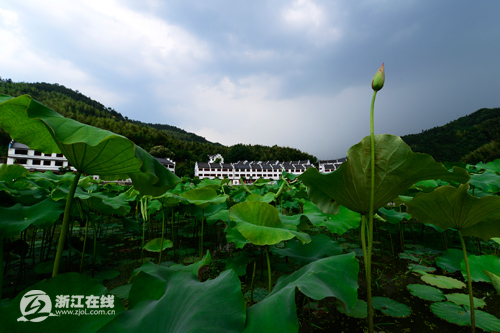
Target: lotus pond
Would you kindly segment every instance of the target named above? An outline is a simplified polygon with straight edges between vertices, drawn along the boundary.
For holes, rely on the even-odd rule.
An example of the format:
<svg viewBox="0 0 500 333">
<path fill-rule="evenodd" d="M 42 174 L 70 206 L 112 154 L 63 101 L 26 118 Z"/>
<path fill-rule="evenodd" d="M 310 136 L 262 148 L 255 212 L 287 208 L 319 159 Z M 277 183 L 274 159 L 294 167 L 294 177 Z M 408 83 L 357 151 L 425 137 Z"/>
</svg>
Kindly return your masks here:
<svg viewBox="0 0 500 333">
<path fill-rule="evenodd" d="M 63 174 L 31 173 L 19 165 L 0 165 L 0 321 L 5 331 L 82 332 L 196 332 L 200 331 L 263 332 L 376 332 L 413 332 L 500 331 L 500 160 L 459 168 L 437 163 L 430 155 L 415 153 L 396 135 L 374 135 L 373 122 L 375 96 L 385 83 L 383 64 L 372 81 L 371 134 L 349 149 L 347 160 L 334 173 L 322 174 L 312 167 L 299 176 L 284 173 L 278 182 L 260 179 L 249 185 L 231 186 L 229 180 L 179 178 L 125 137 L 67 119 L 29 97 L 0 96 L 0 125 L 13 139 L 45 153 L 63 153 L 77 172 Z M 97 181 L 86 175 L 98 175 L 105 181 L 131 178 L 133 186 Z"/>
</svg>

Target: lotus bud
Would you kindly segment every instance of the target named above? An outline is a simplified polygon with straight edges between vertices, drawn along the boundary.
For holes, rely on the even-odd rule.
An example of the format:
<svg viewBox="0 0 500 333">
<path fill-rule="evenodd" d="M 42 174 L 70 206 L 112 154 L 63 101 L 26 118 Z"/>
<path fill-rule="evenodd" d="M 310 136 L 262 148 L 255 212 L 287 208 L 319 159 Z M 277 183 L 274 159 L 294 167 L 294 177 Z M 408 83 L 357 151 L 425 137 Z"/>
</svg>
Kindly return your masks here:
<svg viewBox="0 0 500 333">
<path fill-rule="evenodd" d="M 385 79 L 384 63 L 383 63 L 373 78 L 372 83 L 372 88 L 374 91 L 378 91 L 382 89 L 384 85 Z"/>
</svg>

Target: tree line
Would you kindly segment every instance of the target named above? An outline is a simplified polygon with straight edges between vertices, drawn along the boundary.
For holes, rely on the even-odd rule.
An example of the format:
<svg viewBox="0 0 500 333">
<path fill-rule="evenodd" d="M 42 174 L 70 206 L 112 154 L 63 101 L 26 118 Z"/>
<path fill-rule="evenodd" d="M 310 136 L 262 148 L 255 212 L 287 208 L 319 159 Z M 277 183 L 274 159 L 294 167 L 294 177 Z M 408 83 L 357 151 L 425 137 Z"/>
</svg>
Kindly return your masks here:
<svg viewBox="0 0 500 333">
<path fill-rule="evenodd" d="M 316 157 L 294 148 L 286 147 L 238 144 L 230 147 L 224 146 L 218 143 L 212 143 L 204 138 L 185 131 L 174 126 L 158 124 L 148 124 L 129 119 L 113 109 L 107 107 L 78 92 L 59 84 L 14 82 L 10 79 L 0 79 L 0 93 L 15 97 L 26 94 L 30 95 L 35 99 L 66 117 L 125 136 L 149 152 L 154 147 L 162 146 L 168 148 L 168 153 L 160 149 L 162 157 L 169 157 L 176 162 L 176 175 L 193 177 L 195 162 L 208 162 L 208 156 L 219 153 L 226 158 L 226 162 L 231 162 L 239 160 L 278 160 L 282 161 L 301 160 L 310 160 L 312 164 L 317 162 Z M 0 127 L 0 156 L 6 156 L 10 136 Z M 152 152 L 158 151 L 157 147 Z"/>
</svg>

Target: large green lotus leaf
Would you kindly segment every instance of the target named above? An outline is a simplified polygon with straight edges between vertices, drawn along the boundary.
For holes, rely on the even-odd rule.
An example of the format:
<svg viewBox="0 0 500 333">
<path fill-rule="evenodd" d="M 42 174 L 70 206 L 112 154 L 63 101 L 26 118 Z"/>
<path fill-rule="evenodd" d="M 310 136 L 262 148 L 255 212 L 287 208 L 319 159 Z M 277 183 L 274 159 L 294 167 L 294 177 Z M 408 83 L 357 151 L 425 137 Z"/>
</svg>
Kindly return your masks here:
<svg viewBox="0 0 500 333">
<path fill-rule="evenodd" d="M 181 264 L 175 264 L 169 267 L 160 266 L 149 262 L 144 263 L 141 267 L 137 268 L 134 272 L 135 273 L 142 271 L 150 275 L 154 276 L 163 280 L 167 280 L 169 276 L 176 272 L 186 272 L 190 273 L 194 276 L 197 276 L 199 271 L 200 267 L 210 264 L 211 256 L 208 250 L 206 254 L 201 260 L 189 265 L 185 266 Z"/>
<path fill-rule="evenodd" d="M 347 315 L 347 316 L 360 319 L 367 318 L 367 302 L 363 300 L 358 299 L 357 303 L 355 305 L 351 310 L 350 312 L 347 312 L 344 306 L 340 301 L 338 305 L 337 306 L 337 310 L 342 313 Z"/>
<path fill-rule="evenodd" d="M 110 294 L 110 298 L 113 303 L 109 308 L 100 308 L 100 297 L 106 295 L 107 289 L 95 280 L 88 276 L 76 273 L 60 274 L 53 278 L 36 283 L 18 294 L 8 305 L 0 311 L 0 321 L 2 324 L 2 331 L 9 332 L 94 332 L 107 323 L 124 310 L 124 306 L 119 299 Z M 58 316 L 49 316 L 45 319 L 39 322 L 23 321 L 20 309 L 20 304 L 21 300 L 26 293 L 31 290 L 44 292 L 51 299 L 51 313 L 56 315 L 56 311 L 82 309 L 88 313 L 95 308 L 89 308 L 86 304 L 86 298 L 82 299 L 83 308 L 73 308 L 70 301 L 68 307 L 58 307 L 57 296 L 60 295 L 79 296 L 99 296 L 99 301 L 97 310 L 114 310 L 114 315 L 76 315 L 62 314 Z M 38 306 L 34 302 L 33 306 Z"/>
<path fill-rule="evenodd" d="M 457 188 L 450 186 L 443 186 L 427 194 L 420 193 L 407 203 L 409 213 L 420 222 L 436 225 L 444 230 L 451 228 L 462 230 L 463 235 L 474 235 L 486 240 L 492 237 L 500 236 L 500 222 L 496 222 L 500 217 L 500 197 L 486 196 L 488 197 L 478 198 L 467 194 L 468 184 L 462 184 Z M 488 224 L 486 229 L 479 225 L 483 221 Z"/>
<path fill-rule="evenodd" d="M 404 304 L 398 302 L 393 300 L 386 297 L 373 297 L 373 307 L 379 310 L 386 315 L 397 317 L 406 317 L 410 315 L 411 311 L 409 307 Z"/>
<path fill-rule="evenodd" d="M 103 192 L 87 192 L 78 186 L 73 197 L 80 199 L 84 205 L 88 207 L 92 211 L 97 211 L 104 214 L 111 215 L 117 215 L 124 216 L 128 214 L 130 210 L 130 206 L 123 196 L 111 196 Z M 51 195 L 52 199 L 57 201 L 66 200 L 69 192 L 69 188 L 61 186 L 52 191 Z"/>
<path fill-rule="evenodd" d="M 440 179 L 448 181 L 467 182 L 470 177 L 465 169 L 455 168 L 450 173 L 442 164 L 435 161 L 430 155 L 419 153 L 413 153 L 408 145 L 398 136 L 384 134 L 375 136 L 375 195 L 374 210 L 379 210 L 413 184 L 419 181 L 429 179 Z M 332 201 L 364 215 L 369 213 L 370 197 L 370 137 L 367 136 L 359 143 L 350 148 L 347 154 L 348 158 L 336 171 L 324 175 L 314 168 L 310 168 L 299 177 L 309 189 L 309 195 L 312 201 L 316 203 L 322 211 L 327 212 L 332 205 Z"/>
<path fill-rule="evenodd" d="M 479 170 L 483 170 L 496 172 L 500 172 L 500 159 L 496 159 L 496 160 L 484 164 L 481 162 L 477 163 L 475 167 Z"/>
<path fill-rule="evenodd" d="M 53 225 L 54 223 L 64 211 L 64 203 L 54 201 L 49 198 L 33 206 L 23 207 L 20 203 L 8 208 L 0 207 L 0 216 L 2 216 L 0 223 L 0 238 L 7 238 L 19 235 L 24 230 L 32 224 L 38 228 L 46 228 Z"/>
<path fill-rule="evenodd" d="M 275 194 L 271 192 L 268 192 L 263 196 L 259 194 L 255 193 L 249 195 L 245 200 L 246 201 L 259 201 L 269 203 L 271 203 L 273 200 L 274 202 Z"/>
<path fill-rule="evenodd" d="M 357 302 L 357 291 L 358 287 L 357 278 L 359 270 L 359 266 L 354 253 L 352 252 L 347 254 L 330 257 L 314 261 L 288 276 L 280 278 L 273 290 L 264 300 L 247 309 L 247 320 L 245 332 L 297 332 L 299 327 L 295 305 L 295 288 L 299 289 L 305 295 L 316 300 L 320 300 L 326 297 L 335 297 L 344 303 L 345 307 L 349 310 L 353 308 Z"/>
<path fill-rule="evenodd" d="M 380 208 L 379 211 L 380 214 L 384 215 L 386 221 L 392 224 L 396 224 L 400 222 L 401 220 L 405 219 L 409 220 L 411 216 L 408 213 L 404 212 L 398 212 L 394 210 L 384 208 Z"/>
<path fill-rule="evenodd" d="M 242 332 L 245 322 L 245 302 L 241 290 L 241 284 L 233 270 L 223 271 L 216 279 L 200 283 L 193 274 L 180 272 L 170 276 L 166 282 L 166 288 L 162 297 L 157 300 L 153 299 L 143 301 L 134 306 L 132 310 L 124 311 L 104 327 L 99 332 L 140 332 L 144 331 L 161 332 Z M 142 288 L 148 288 L 147 283 Z"/>
<path fill-rule="evenodd" d="M 408 284 L 407 287 L 412 295 L 422 299 L 425 300 L 436 302 L 437 301 L 441 301 L 445 300 L 445 296 L 441 290 L 430 286 L 419 284 Z"/>
<path fill-rule="evenodd" d="M 16 203 L 20 203 L 24 205 L 32 205 L 42 201 L 47 198 L 50 193 L 46 188 L 40 187 L 20 179 L 15 182 L 0 182 L 0 190 L 6 197 L 4 200 L 14 201 Z M 3 205 L 8 206 L 4 202 Z"/>
<path fill-rule="evenodd" d="M 466 326 L 471 326 L 471 315 L 469 311 L 463 307 L 450 302 L 439 302 L 437 303 L 433 303 L 430 307 L 433 313 L 440 318 L 457 325 Z"/>
<path fill-rule="evenodd" d="M 484 271 L 484 272 L 491 282 L 498 293 L 500 296 L 500 274 L 498 274 L 492 273 L 488 271 Z"/>
<path fill-rule="evenodd" d="M 160 238 L 155 238 L 150 241 L 144 245 L 144 249 L 150 252 L 160 252 L 168 248 L 169 248 L 173 247 L 173 243 L 172 241 L 168 239 L 164 239 L 163 242 L 163 248 L 162 245 L 162 239 Z"/>
<path fill-rule="evenodd" d="M 210 225 L 214 224 L 220 220 L 224 222 L 227 222 L 229 219 L 229 210 L 227 209 L 222 209 L 224 210 L 220 210 L 216 213 L 206 217 L 206 220 L 209 225 Z"/>
<path fill-rule="evenodd" d="M 264 202 L 256 201 L 238 203 L 229 209 L 229 218 L 236 223 L 236 229 L 247 239 L 255 245 L 273 245 L 285 240 L 289 240 L 296 237 L 302 242 L 306 243 L 310 241 L 309 235 L 293 230 L 287 229 L 294 227 L 289 225 L 285 226 L 279 218 L 279 213 L 277 209 L 271 205 Z"/>
<path fill-rule="evenodd" d="M 432 285 L 437 287 L 440 288 L 449 289 L 462 288 L 466 287 L 464 283 L 456 279 L 450 277 L 439 275 L 430 274 L 426 274 L 421 276 L 421 279 L 425 282 Z"/>
<path fill-rule="evenodd" d="M 0 164 L 0 181 L 4 181 L 9 182 L 25 177 L 25 175 L 29 174 L 29 171 L 21 165 L 14 165 Z"/>
<path fill-rule="evenodd" d="M 336 215 L 328 214 L 322 212 L 317 205 L 309 201 L 304 202 L 303 211 L 304 215 L 308 217 L 312 224 L 317 227 L 326 227 L 331 232 L 340 235 L 351 229 L 359 227 L 361 219 L 360 214 L 341 206 L 338 207 L 338 211 Z"/>
<path fill-rule="evenodd" d="M 276 293 L 271 297 L 269 296 L 247 309 L 246 318 L 245 333 L 252 332 L 258 333 L 265 332 L 298 332 L 299 326 L 295 301 L 295 290 L 291 288 L 286 288 Z"/>
<path fill-rule="evenodd" d="M 447 271 L 453 273 L 460 270 L 460 262 L 464 260 L 463 251 L 458 249 L 448 249 L 443 251 L 442 255 L 436 259 L 436 265 L 442 269 Z M 467 254 L 468 258 L 471 255 Z"/>
<path fill-rule="evenodd" d="M 492 255 L 479 255 L 481 256 L 470 255 L 468 257 L 470 269 L 471 277 L 472 281 L 479 282 L 489 282 L 490 280 L 486 274 L 482 271 L 486 270 L 493 273 L 500 273 L 500 258 Z M 462 260 L 461 265 L 460 264 L 462 274 L 467 281 L 467 274 L 465 265 L 465 261 Z"/>
<path fill-rule="evenodd" d="M 2 94 L 0 98 L 0 125 L 14 140 L 27 145 L 31 148 L 46 153 L 63 153 L 71 165 L 81 172 L 93 175 L 100 175 L 102 179 L 110 180 L 131 178 L 136 189 L 145 194 L 160 195 L 177 183 L 179 179 L 152 156 L 126 138 L 111 132 L 80 123 L 74 120 L 66 118 L 26 95 L 13 98 Z"/>
<path fill-rule="evenodd" d="M 480 174 L 475 174 L 471 175 L 471 178 L 469 182 L 472 186 L 479 188 L 486 192 L 492 193 L 496 193 L 500 191 L 500 175 L 493 171 L 487 171 Z"/>
<path fill-rule="evenodd" d="M 199 188 L 195 188 L 183 193 L 181 196 L 186 199 L 190 203 L 196 205 L 202 208 L 206 207 L 209 205 L 219 205 L 223 203 L 227 200 L 228 196 L 226 195 L 218 195 L 214 189 L 207 187 L 203 187 Z"/>
<path fill-rule="evenodd" d="M 251 242 L 241 234 L 236 227 L 236 222 L 232 221 L 229 221 L 225 230 L 226 235 L 226 239 L 228 243 L 232 242 L 235 244 L 235 248 L 237 249 L 241 249 L 247 244 Z"/>
<path fill-rule="evenodd" d="M 284 248 L 273 247 L 271 251 L 281 257 L 287 256 L 293 261 L 300 265 L 304 265 L 322 258 L 342 254 L 342 249 L 337 242 L 332 240 L 331 238 L 324 234 L 318 234 L 311 237 L 311 242 L 307 244 L 303 244 L 297 240 L 292 240 L 287 243 Z"/>
<path fill-rule="evenodd" d="M 469 308 L 448 302 L 431 303 L 431 309 L 434 314 L 447 321 L 462 326 L 471 326 L 471 314 Z M 476 327 L 477 327 L 489 332 L 495 331 L 496 332 L 500 331 L 500 319 L 486 312 L 479 310 L 474 310 Z"/>
<path fill-rule="evenodd" d="M 242 252 L 238 252 L 233 255 L 233 258 L 228 258 L 226 261 L 225 270 L 232 269 L 233 269 L 238 276 L 244 276 L 246 273 L 246 269 L 247 265 L 254 259 L 251 259 L 247 251 L 243 252 L 242 250 Z"/>
<path fill-rule="evenodd" d="M 470 304 L 470 299 L 468 294 L 452 293 L 451 294 L 447 294 L 445 295 L 447 300 L 448 301 L 458 305 L 465 305 L 469 306 Z M 486 306 L 486 304 L 483 299 L 479 299 L 474 297 L 474 308 L 481 308 L 485 306 Z"/>
<path fill-rule="evenodd" d="M 70 172 L 66 173 L 63 175 L 57 175 L 51 171 L 41 172 L 29 173 L 27 176 L 28 179 L 33 179 L 38 185 L 44 182 L 48 182 L 54 185 L 65 184 L 70 186 L 73 181 L 75 174 Z"/>
</svg>

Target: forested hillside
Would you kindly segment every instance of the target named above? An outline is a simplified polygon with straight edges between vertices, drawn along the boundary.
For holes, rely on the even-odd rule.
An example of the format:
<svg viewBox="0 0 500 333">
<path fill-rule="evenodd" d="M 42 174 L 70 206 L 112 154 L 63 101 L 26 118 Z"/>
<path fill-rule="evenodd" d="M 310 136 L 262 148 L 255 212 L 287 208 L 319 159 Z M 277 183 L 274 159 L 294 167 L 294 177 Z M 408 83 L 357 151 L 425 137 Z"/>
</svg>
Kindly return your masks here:
<svg viewBox="0 0 500 333">
<path fill-rule="evenodd" d="M 240 144 L 230 147 L 212 143 L 195 134 L 187 132 L 174 126 L 158 124 L 148 124 L 129 119 L 113 109 L 105 106 L 76 91 L 70 89 L 58 84 L 14 82 L 10 79 L 0 79 L 0 93 L 16 97 L 20 95 L 27 94 L 66 117 L 125 136 L 149 152 L 153 147 L 157 147 L 153 152 L 161 152 L 162 156 L 157 157 L 171 157 L 177 163 L 176 172 L 179 176 L 187 175 L 192 177 L 194 173 L 194 166 L 196 161 L 204 162 L 208 161 L 207 155 L 219 153 L 226 157 L 236 156 L 240 159 L 254 160 L 279 160 L 284 161 L 309 159 L 314 164 L 317 159 L 313 156 L 293 148 L 276 146 L 270 147 L 255 145 L 246 145 Z M 10 137 L 0 128 L 0 156 L 5 156 Z M 168 149 L 158 149 L 157 145 Z"/>
<path fill-rule="evenodd" d="M 483 108 L 473 113 L 455 120 L 443 126 L 433 128 L 417 134 L 402 136 L 402 139 L 411 147 L 413 151 L 427 153 L 433 156 L 437 161 L 444 162 L 463 162 L 474 164 L 481 161 L 486 162 L 493 160 L 500 157 L 500 108 L 495 108 L 491 109 Z"/>
</svg>

